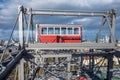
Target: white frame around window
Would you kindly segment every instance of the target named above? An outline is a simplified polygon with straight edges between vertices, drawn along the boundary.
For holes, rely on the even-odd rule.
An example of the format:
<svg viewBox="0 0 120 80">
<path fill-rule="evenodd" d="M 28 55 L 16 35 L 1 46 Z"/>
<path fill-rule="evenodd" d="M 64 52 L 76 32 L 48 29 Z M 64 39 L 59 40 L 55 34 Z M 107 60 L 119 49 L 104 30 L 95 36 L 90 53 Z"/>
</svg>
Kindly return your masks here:
<svg viewBox="0 0 120 80">
<path fill-rule="evenodd" d="M 81 33 L 81 27 L 73 27 L 75 26 L 71 27 L 60 27 L 62 26 L 58 27 L 49 27 L 45 26 L 47 27 L 41 27 L 41 34 L 43 35 L 69 35 L 67 36 L 71 35 L 69 36 L 73 35 L 72 36 L 76 35 L 80 35 Z M 56 34 L 55 32 L 55 28 L 59 28 L 60 29 L 59 34 Z M 49 34 L 48 28 L 49 30 L 49 28 L 53 28 L 53 33 L 51 34 Z M 45 34 L 43 34 L 42 29 L 45 28 L 47 29 L 47 33 Z M 66 34 L 62 34 L 62 28 L 65 28 L 66 30 Z M 78 33 L 76 34 L 74 34 L 74 29 L 77 28 L 78 28 Z M 71 28 L 72 30 L 72 34 L 69 34 L 68 29 Z"/>
<path fill-rule="evenodd" d="M 61 26 L 60 28 L 60 36 L 61 34 Z"/>
</svg>

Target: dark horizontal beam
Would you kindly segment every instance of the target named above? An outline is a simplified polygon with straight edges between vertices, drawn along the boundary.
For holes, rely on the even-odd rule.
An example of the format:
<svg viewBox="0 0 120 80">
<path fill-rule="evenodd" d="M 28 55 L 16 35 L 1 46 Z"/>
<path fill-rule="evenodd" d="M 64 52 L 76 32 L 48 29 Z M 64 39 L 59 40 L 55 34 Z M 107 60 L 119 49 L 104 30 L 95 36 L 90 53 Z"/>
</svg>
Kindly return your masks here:
<svg viewBox="0 0 120 80">
<path fill-rule="evenodd" d="M 84 53 L 76 54 L 72 54 L 72 57 L 79 57 L 84 56 L 82 57 L 87 56 L 101 57 L 106 57 L 110 54 L 112 53 L 107 53 L 103 52 L 105 53 L 99 52 L 101 53 L 96 52 L 98 53 Z"/>
</svg>

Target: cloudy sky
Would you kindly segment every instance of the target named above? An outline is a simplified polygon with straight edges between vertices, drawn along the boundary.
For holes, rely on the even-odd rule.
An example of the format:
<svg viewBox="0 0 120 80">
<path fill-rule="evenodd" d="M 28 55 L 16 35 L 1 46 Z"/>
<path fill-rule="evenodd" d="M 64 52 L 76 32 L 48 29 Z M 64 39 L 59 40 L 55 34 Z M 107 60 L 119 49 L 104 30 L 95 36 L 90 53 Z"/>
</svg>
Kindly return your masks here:
<svg viewBox="0 0 120 80">
<path fill-rule="evenodd" d="M 8 39 L 13 25 L 15 21 L 16 17 L 18 13 L 18 6 L 21 5 L 22 5 L 27 8 L 40 9 L 44 9 L 61 10 L 75 10 L 92 11 L 104 11 L 109 10 L 115 8 L 117 10 L 116 23 L 116 31 L 115 35 L 116 39 L 120 39 L 120 0 L 0 0 L 0 39 L 8 40 L 6 39 Z M 102 18 L 100 17 L 84 17 L 79 16 L 75 17 L 65 16 L 34 16 L 34 27 L 36 23 L 37 24 L 79 24 L 77 25 L 82 24 L 83 28 L 83 39 L 89 39 L 94 40 L 100 26 L 100 25 Z M 108 28 L 107 24 L 106 26 L 105 24 L 102 36 L 103 39 L 106 34 L 108 36 L 109 31 L 107 30 Z M 14 33 L 14 37 L 18 37 L 15 35 L 18 35 L 18 30 L 16 29 Z"/>
</svg>

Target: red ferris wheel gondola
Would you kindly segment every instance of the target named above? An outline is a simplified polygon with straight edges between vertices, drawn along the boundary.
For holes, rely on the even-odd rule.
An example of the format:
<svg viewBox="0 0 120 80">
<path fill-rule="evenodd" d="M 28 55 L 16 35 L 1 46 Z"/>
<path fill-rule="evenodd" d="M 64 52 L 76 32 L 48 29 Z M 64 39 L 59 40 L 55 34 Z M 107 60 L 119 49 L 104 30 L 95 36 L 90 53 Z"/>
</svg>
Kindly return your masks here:
<svg viewBox="0 0 120 80">
<path fill-rule="evenodd" d="M 80 25 L 62 25 L 48 24 L 41 24 L 37 25 L 37 30 L 38 34 L 37 37 L 39 38 L 39 42 L 42 43 L 80 43 L 82 40 L 82 26 Z"/>
</svg>

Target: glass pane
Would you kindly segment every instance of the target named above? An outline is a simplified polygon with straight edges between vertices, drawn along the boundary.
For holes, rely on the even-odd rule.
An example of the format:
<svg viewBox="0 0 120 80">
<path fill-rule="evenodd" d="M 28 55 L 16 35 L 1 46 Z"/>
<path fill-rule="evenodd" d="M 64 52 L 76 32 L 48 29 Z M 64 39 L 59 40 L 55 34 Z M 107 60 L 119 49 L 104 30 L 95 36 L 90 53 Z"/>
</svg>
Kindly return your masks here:
<svg viewBox="0 0 120 80">
<path fill-rule="evenodd" d="M 72 34 L 72 28 L 68 28 L 68 34 Z"/>
<path fill-rule="evenodd" d="M 60 28 L 55 28 L 55 34 L 60 34 Z"/>
<path fill-rule="evenodd" d="M 42 28 L 42 34 L 47 34 L 47 28 Z"/>
<path fill-rule="evenodd" d="M 54 29 L 52 28 L 48 28 L 48 34 L 54 34 Z"/>
<path fill-rule="evenodd" d="M 79 29 L 78 28 L 74 28 L 74 34 L 79 34 Z"/>
<path fill-rule="evenodd" d="M 61 34 L 66 34 L 66 28 L 61 28 Z"/>
</svg>

